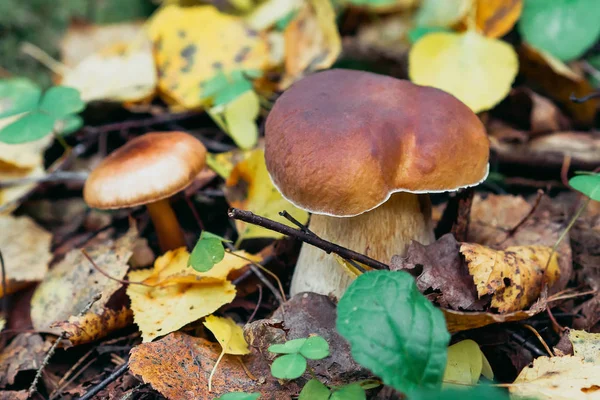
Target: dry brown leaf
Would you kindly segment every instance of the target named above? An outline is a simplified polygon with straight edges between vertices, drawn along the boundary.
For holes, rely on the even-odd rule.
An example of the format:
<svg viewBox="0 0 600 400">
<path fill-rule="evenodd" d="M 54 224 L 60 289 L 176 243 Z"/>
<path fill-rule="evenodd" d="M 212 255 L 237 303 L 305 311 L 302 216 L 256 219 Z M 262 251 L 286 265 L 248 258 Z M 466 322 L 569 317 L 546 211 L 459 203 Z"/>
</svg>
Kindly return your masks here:
<svg viewBox="0 0 600 400">
<path fill-rule="evenodd" d="M 522 43 L 519 49 L 519 59 L 520 71 L 531 84 L 534 88 L 539 87 L 546 95 L 559 102 L 572 116 L 577 124 L 588 126 L 593 122 L 598 104 L 595 98 L 580 104 L 576 104 L 570 100 L 572 94 L 578 97 L 582 97 L 594 91 L 590 83 L 581 75 L 576 73 L 560 61 L 552 57 L 548 54 Z"/>
<path fill-rule="evenodd" d="M 499 313 L 505 313 L 523 310 L 534 302 L 540 295 L 541 291 L 545 284 L 552 286 L 558 279 L 560 275 L 556 254 L 552 254 L 552 248 L 544 246 L 517 246 L 509 247 L 502 251 L 494 250 L 478 244 L 468 243 L 462 243 L 460 251 L 466 259 L 469 271 L 473 278 L 480 298 L 486 295 L 492 295 L 491 307 L 497 308 Z"/>
<path fill-rule="evenodd" d="M 60 322 L 52 325 L 66 332 L 65 338 L 70 341 L 72 345 L 77 345 L 92 342 L 106 336 L 107 332 L 112 332 L 130 325 L 133 321 L 133 315 L 131 310 L 125 306 L 118 310 L 106 309 L 101 315 L 90 313 L 80 317 L 76 316 L 72 316 L 66 321 Z"/>
<path fill-rule="evenodd" d="M 106 306 L 114 293 L 122 287 L 121 283 L 107 277 L 95 269 L 78 248 L 68 253 L 63 260 L 53 268 L 36 290 L 31 301 L 31 316 L 34 328 L 42 331 L 61 332 L 54 326 L 79 315 L 99 292 L 103 296 L 95 302 L 83 318 L 78 318 L 79 323 L 88 322 L 93 323 L 89 328 L 93 330 L 99 320 L 89 315 L 97 315 L 102 321 L 106 313 L 112 312 Z M 96 264 L 100 268 L 110 276 L 117 279 L 123 279 L 129 267 L 127 263 L 132 254 L 132 248 L 138 236 L 137 228 L 132 227 L 126 234 L 116 240 L 107 239 L 87 248 L 86 251 Z M 100 337 L 109 333 L 93 331 L 92 337 Z M 85 330 L 89 327 L 81 325 L 81 329 Z M 123 304 L 119 304 L 114 306 L 120 308 Z"/>
<path fill-rule="evenodd" d="M 51 345 L 50 341 L 44 341 L 39 334 L 25 333 L 21 333 L 13 339 L 9 345 L 0 352 L 0 389 L 15 383 L 15 378 L 20 371 L 36 370 L 40 367 L 45 356 Z"/>
<path fill-rule="evenodd" d="M 236 391 L 253 392 L 261 392 L 261 399 L 282 400 L 289 399 L 300 390 L 298 384 L 293 381 L 282 384 L 270 376 L 268 363 L 254 353 L 243 357 L 243 363 L 250 373 L 248 375 L 239 360 L 239 356 L 225 355 L 221 361 L 212 379 L 212 392 L 208 394 L 208 381 L 210 373 L 221 352 L 220 344 L 210 342 L 205 339 L 193 337 L 176 331 L 155 342 L 142 344 L 132 349 L 129 363 L 131 372 L 141 378 L 145 383 L 149 383 L 164 396 L 172 400 L 191 400 L 215 398 L 223 394 Z"/>
<path fill-rule="evenodd" d="M 301 8 L 294 19 L 289 23 L 284 32 L 285 48 L 285 75 L 280 83 L 280 89 L 285 89 L 294 82 L 310 72 L 330 67 L 341 53 L 341 40 L 335 20 L 335 11 L 329 1 L 309 0 Z"/>
<path fill-rule="evenodd" d="M 0 246 L 5 264 L 7 279 L 7 292 L 12 293 L 34 282 L 42 280 L 48 271 L 48 264 L 52 258 L 50 250 L 52 235 L 39 226 L 30 218 L 26 216 L 17 217 L 0 215 Z M 0 284 L 0 298 L 4 295 Z"/>
<path fill-rule="evenodd" d="M 21 390 L 19 391 L 0 391 L 0 400 L 25 400 L 29 399 L 28 390 Z"/>
<path fill-rule="evenodd" d="M 523 0 L 477 0 L 476 6 L 476 24 L 478 29 L 487 37 L 497 38 L 502 36 L 509 32 L 520 17 L 523 5 Z"/>
</svg>

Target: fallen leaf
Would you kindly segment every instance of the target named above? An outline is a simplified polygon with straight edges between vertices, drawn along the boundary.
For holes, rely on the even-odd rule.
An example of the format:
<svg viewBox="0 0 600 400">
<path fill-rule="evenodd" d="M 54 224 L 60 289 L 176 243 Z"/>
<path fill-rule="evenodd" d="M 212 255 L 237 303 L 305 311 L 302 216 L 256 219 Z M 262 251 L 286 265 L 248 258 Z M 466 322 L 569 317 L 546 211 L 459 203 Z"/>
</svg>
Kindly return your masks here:
<svg viewBox="0 0 600 400">
<path fill-rule="evenodd" d="M 289 23 L 284 32 L 285 48 L 285 75 L 278 86 L 282 90 L 288 87 L 295 81 L 312 72 L 330 67 L 341 53 L 341 39 L 337 28 L 335 12 L 330 1 L 314 0 L 305 1 L 301 9 L 297 13 L 294 19 Z"/>
<path fill-rule="evenodd" d="M 291 222 L 278 214 L 281 211 L 285 210 L 301 223 L 305 224 L 308 220 L 308 213 L 297 208 L 283 198 L 272 182 L 266 167 L 263 149 L 256 149 L 249 153 L 247 157 L 236 165 L 231 174 L 226 180 L 225 195 L 228 202 L 232 207 L 243 209 L 290 226 L 294 226 Z M 235 222 L 239 237 L 238 241 L 260 237 L 279 238 L 283 236 L 282 234 L 251 224 L 236 220 Z"/>
<path fill-rule="evenodd" d="M 30 398 L 28 390 L 21 390 L 19 391 L 0 391 L 0 400 L 26 400 Z"/>
<path fill-rule="evenodd" d="M 590 333 L 578 330 L 569 330 L 568 336 L 573 346 L 574 355 L 582 358 L 586 362 L 600 365 L 600 333 Z"/>
<path fill-rule="evenodd" d="M 547 96 L 560 103 L 563 108 L 567 110 L 577 124 L 587 127 L 593 123 L 598 103 L 597 99 L 591 99 L 583 103 L 575 103 L 570 100 L 571 96 L 582 97 L 594 91 L 594 89 L 585 77 L 577 73 L 564 64 L 547 53 L 527 45 L 523 44 L 518 48 L 520 72 L 534 88 L 538 88 Z"/>
<path fill-rule="evenodd" d="M 405 258 L 394 256 L 391 261 L 390 270 L 404 270 L 416 276 L 417 286 L 423 294 L 431 289 L 434 291 L 433 300 L 445 308 L 468 310 L 481 310 L 483 306 L 482 302 L 478 299 L 473 279 L 459 253 L 460 244 L 456 240 L 452 234 L 446 234 L 430 245 L 425 246 L 415 241 L 411 242 Z"/>
<path fill-rule="evenodd" d="M 258 5 L 245 19 L 251 28 L 259 31 L 269 28 L 277 22 L 296 12 L 302 5 L 302 0 L 267 0 Z"/>
<path fill-rule="evenodd" d="M 223 260 L 214 265 L 211 269 L 205 272 L 199 272 L 188 266 L 188 262 L 190 255 L 185 248 L 180 248 L 175 250 L 169 251 L 156 259 L 153 269 L 148 277 L 143 280 L 145 284 L 159 287 L 163 287 L 180 284 L 207 284 L 224 282 L 233 271 L 243 268 L 250 263 L 245 258 L 257 262 L 263 261 L 261 257 L 249 254 L 243 251 L 237 251 L 232 254 L 226 251 Z"/>
<path fill-rule="evenodd" d="M 510 31 L 520 17 L 523 6 L 523 0 L 476 0 L 476 23 L 478 30 L 488 37 L 495 38 L 501 37 Z"/>
<path fill-rule="evenodd" d="M 523 369 L 517 378 L 509 388 L 511 395 L 517 398 L 540 398 L 558 400 L 595 399 L 599 397 L 600 389 L 598 378 L 600 374 L 600 365 L 586 362 L 579 356 L 564 356 L 562 357 L 539 357 L 534 360 L 532 365 Z"/>
<path fill-rule="evenodd" d="M 134 313 L 134 320 L 142 332 L 142 336 L 145 342 L 174 331 L 215 311 L 223 305 L 229 303 L 235 298 L 236 290 L 234 285 L 226 279 L 230 273 L 247 265 L 248 261 L 226 252 L 224 259 L 207 272 L 199 272 L 188 266 L 189 253 L 183 247 L 166 253 L 157 259 L 153 270 L 142 270 L 129 272 L 128 280 L 154 286 L 130 285 L 127 289 L 127 294 L 131 301 L 131 308 Z M 243 257 L 259 262 L 262 258 L 241 252 L 235 252 Z"/>
<path fill-rule="evenodd" d="M 261 392 L 261 399 L 270 400 L 280 400 L 291 399 L 293 394 L 299 394 L 300 388 L 296 382 L 288 382 L 283 385 L 270 376 L 268 363 L 255 353 L 245 356 L 243 360 L 245 366 L 252 374 L 247 374 L 237 356 L 229 355 L 224 356 L 213 378 L 212 392 L 208 393 L 208 380 L 213 366 L 221 354 L 221 347 L 202 338 L 193 337 L 176 331 L 153 343 L 144 343 L 135 347 L 131 352 L 130 361 L 130 370 L 167 398 L 173 400 L 192 400 L 214 398 L 229 392 Z"/>
<path fill-rule="evenodd" d="M 344 37 L 344 49 L 349 41 L 351 41 L 360 48 L 362 53 L 377 53 L 396 61 L 405 63 L 407 54 L 410 47 L 409 33 L 413 26 L 413 20 L 411 14 L 400 14 L 387 17 L 381 17 L 374 23 L 359 26 L 356 37 Z"/>
<path fill-rule="evenodd" d="M 155 48 L 155 58 L 158 70 L 158 86 L 161 96 L 170 103 L 174 103 L 185 108 L 196 108 L 207 104 L 208 100 L 203 99 L 203 85 L 220 72 L 228 74 L 235 70 L 263 70 L 269 66 L 269 53 L 265 35 L 250 28 L 241 17 L 221 13 L 213 5 L 203 5 L 184 7 L 171 4 L 161 8 L 150 21 L 148 31 Z"/>
<path fill-rule="evenodd" d="M 133 315 L 131 310 L 127 307 L 123 307 L 117 310 L 107 309 L 100 315 L 91 313 L 88 313 L 82 316 L 72 316 L 66 321 L 56 323 L 52 326 L 59 328 L 65 332 L 65 339 L 69 340 L 71 344 L 75 346 L 81 344 L 93 342 L 106 336 L 106 334 L 131 325 L 133 321 Z"/>
<path fill-rule="evenodd" d="M 5 265 L 7 282 L 7 292 L 12 293 L 34 282 L 43 280 L 48 270 L 48 265 L 52 258 L 50 250 L 52 235 L 35 223 L 33 219 L 26 216 L 17 217 L 0 215 L 0 247 Z M 0 284 L 0 298 L 5 295 Z"/>
<path fill-rule="evenodd" d="M 133 102 L 148 98 L 155 92 L 157 81 L 151 43 L 144 31 L 144 25 L 140 23 L 124 23 L 99 26 L 77 24 L 70 27 L 61 44 L 62 61 L 68 67 L 59 83 L 63 85 L 75 88 L 80 91 L 82 100 L 86 102 L 98 100 L 109 100 L 121 102 Z"/>
<path fill-rule="evenodd" d="M 107 335 L 110 331 L 98 332 L 99 325 L 110 329 L 122 328 L 122 324 L 108 325 L 99 324 L 99 321 L 105 321 L 115 320 L 115 311 L 107 305 L 115 293 L 122 287 L 121 283 L 109 278 L 98 271 L 82 253 L 80 249 L 74 249 L 68 253 L 62 261 L 53 267 L 43 281 L 37 288 L 31 300 L 31 316 L 34 328 L 38 330 L 57 334 L 64 329 L 68 331 L 85 331 L 89 328 L 88 337 L 98 338 Z M 106 239 L 86 248 L 87 254 L 94 260 L 95 264 L 111 277 L 117 279 L 123 279 L 129 267 L 127 263 L 132 254 L 132 248 L 138 236 L 136 227 L 131 227 L 126 234 L 115 240 Z M 80 317 L 79 315 L 99 292 L 103 296 L 93 304 L 87 313 Z M 82 336 L 78 334 L 73 334 L 74 340 L 80 342 Z M 91 322 L 91 326 L 83 325 Z M 69 321 L 73 316 L 72 325 Z"/>
<path fill-rule="evenodd" d="M 473 278 L 480 298 L 486 295 L 492 295 L 491 307 L 497 308 L 499 313 L 505 313 L 522 310 L 531 305 L 540 295 L 542 288 L 546 283 L 549 287 L 558 280 L 560 273 L 556 255 L 552 253 L 552 248 L 544 246 L 517 246 L 507 247 L 502 251 L 494 250 L 478 244 L 470 243 L 462 243 L 460 249 L 461 254 L 465 257 L 469 271 Z"/>
<path fill-rule="evenodd" d="M 479 346 L 474 340 L 464 340 L 452 345 L 448 349 L 447 364 L 443 380 L 445 386 L 455 386 L 447 384 L 468 385 L 476 385 L 482 375 L 489 379 L 493 379 L 493 373 L 489 364 L 485 356 L 481 351 Z"/>
<path fill-rule="evenodd" d="M 238 147 L 246 150 L 255 147 L 258 141 L 258 128 L 255 121 L 259 115 L 260 109 L 260 100 L 257 94 L 252 90 L 248 90 L 228 103 L 221 106 L 213 107 L 209 112 L 213 119 L 220 119 L 225 132 L 232 138 Z"/>
<path fill-rule="evenodd" d="M 450 27 L 460 21 L 468 13 L 472 6 L 474 0 L 424 0 L 419 9 L 416 18 L 417 25 L 431 27 Z"/>
<path fill-rule="evenodd" d="M 0 141 L 0 171 L 8 171 L 18 169 L 23 172 L 43 166 L 43 159 L 44 151 L 49 147 L 53 140 L 53 138 L 49 136 L 35 141 L 19 144 L 7 144 Z M 4 126 L 5 121 L 9 121 L 9 119 L 2 119 L 0 122 L 0 129 Z"/>
<path fill-rule="evenodd" d="M 37 370 L 42 364 L 47 352 L 51 346 L 51 342 L 43 340 L 39 334 L 27 333 L 21 333 L 15 337 L 7 347 L 3 349 L 0 355 L 0 388 L 4 388 L 8 385 L 14 385 L 16 376 L 19 372 L 24 371 Z"/>
<path fill-rule="evenodd" d="M 416 84 L 435 87 L 443 90 L 455 96 L 467 105 L 476 113 L 490 109 L 507 96 L 518 70 L 518 62 L 516 53 L 509 44 L 495 39 L 487 38 L 473 31 L 462 33 L 439 32 L 429 34 L 418 40 L 409 53 L 409 77 Z"/>
<path fill-rule="evenodd" d="M 314 293 L 308 292 L 295 295 L 275 311 L 270 319 L 254 321 L 244 327 L 245 337 L 251 349 L 264 359 L 266 369 L 259 374 L 268 377 L 267 380 L 272 379 L 269 366 L 277 355 L 267 350 L 271 345 L 316 335 L 325 339 L 329 345 L 330 356 L 320 360 L 311 360 L 310 364 L 320 381 L 329 386 L 340 386 L 356 380 L 371 378 L 372 374 L 367 370 L 356 363 L 351 355 L 349 343 L 342 338 L 336 330 L 335 325 L 337 314 L 336 305 L 326 296 Z M 307 371 L 302 379 L 307 381 L 311 379 L 311 375 Z"/>
<path fill-rule="evenodd" d="M 223 349 L 224 354 L 244 355 L 249 353 L 248 345 L 244 338 L 242 328 L 235 323 L 232 319 L 219 317 L 212 315 L 205 318 L 204 324 L 213 334 Z"/>
<path fill-rule="evenodd" d="M 245 159 L 248 154 L 252 152 L 237 150 L 221 153 L 216 154 L 212 153 L 208 153 L 206 162 L 209 168 L 215 172 L 222 178 L 226 180 L 231 174 L 236 164 L 240 162 Z"/>
</svg>

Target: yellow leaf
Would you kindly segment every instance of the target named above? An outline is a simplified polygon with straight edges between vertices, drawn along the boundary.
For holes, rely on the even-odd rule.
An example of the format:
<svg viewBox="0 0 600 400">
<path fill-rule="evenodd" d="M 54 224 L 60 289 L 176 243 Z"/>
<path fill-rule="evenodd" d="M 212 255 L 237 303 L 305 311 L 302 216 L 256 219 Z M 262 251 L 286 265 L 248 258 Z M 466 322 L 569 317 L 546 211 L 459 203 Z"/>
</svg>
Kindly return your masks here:
<svg viewBox="0 0 600 400">
<path fill-rule="evenodd" d="M 473 0 L 424 0 L 417 14 L 416 19 L 417 25 L 421 26 L 436 27 L 449 27 L 460 21 L 468 12 L 471 8 Z"/>
<path fill-rule="evenodd" d="M 87 102 L 97 100 L 111 100 L 121 102 L 133 102 L 148 98 L 155 92 L 157 82 L 156 71 L 152 51 L 152 44 L 146 36 L 142 24 L 136 23 L 125 23 L 105 26 L 76 26 L 70 27 L 67 35 L 62 44 L 63 61 L 70 67 L 62 78 L 61 84 L 79 89 L 82 100 Z"/>
<path fill-rule="evenodd" d="M 215 172 L 222 178 L 226 180 L 230 175 L 234 168 L 236 164 L 243 160 L 247 156 L 247 152 L 238 150 L 233 150 L 233 151 L 215 154 L 211 153 L 208 153 L 206 162 L 209 168 Z"/>
<path fill-rule="evenodd" d="M 569 330 L 569 339 L 573 345 L 574 355 L 581 357 L 584 361 L 600 365 L 600 333 L 590 333 L 578 330 Z"/>
<path fill-rule="evenodd" d="M 511 393 L 511 398 L 535 398 L 555 400 L 599 399 L 600 389 L 598 377 L 600 377 L 600 365 L 586 362 L 581 357 L 575 356 L 565 356 L 563 357 L 539 357 L 534 360 L 532 366 L 524 368 L 509 389 Z"/>
<path fill-rule="evenodd" d="M 345 272 L 354 278 L 356 278 L 363 273 L 353 265 L 347 260 L 332 252 L 332 255 L 337 262 L 342 266 Z M 361 263 L 354 261 L 352 261 L 363 268 L 367 271 L 372 270 L 372 268 Z"/>
<path fill-rule="evenodd" d="M 225 105 L 224 118 L 228 133 L 239 147 L 243 149 L 251 149 L 256 145 L 258 138 L 258 129 L 255 121 L 259 114 L 260 108 L 259 96 L 254 91 L 250 90 L 237 97 L 231 102 Z"/>
<path fill-rule="evenodd" d="M 499 40 L 487 38 L 475 32 L 469 31 L 463 33 L 452 33 L 442 32 L 428 34 L 418 41 L 411 49 L 409 53 L 409 74 L 412 81 L 417 84 L 439 88 L 455 96 L 467 105 L 475 112 L 483 111 L 491 108 L 503 99 L 509 92 L 513 81 L 518 71 L 518 62 L 516 53 L 510 45 Z"/>
<path fill-rule="evenodd" d="M 53 325 L 66 333 L 65 337 L 72 345 L 76 345 L 93 342 L 106 336 L 107 333 L 129 326 L 133 321 L 131 309 L 123 307 L 117 310 L 107 309 L 100 315 L 92 313 L 88 313 L 82 316 L 70 316 L 67 321 L 63 321 Z"/>
<path fill-rule="evenodd" d="M 131 301 L 131 308 L 134 314 L 134 320 L 142 333 L 143 342 L 148 342 L 158 337 L 175 331 L 188 324 L 214 312 L 223 305 L 229 303 L 235 298 L 236 290 L 234 285 L 228 281 L 222 281 L 218 283 L 200 284 L 177 284 L 166 287 L 150 287 L 132 284 L 127 287 L 127 294 Z M 131 271 L 127 279 L 139 282 L 151 276 L 152 270 Z"/>
<path fill-rule="evenodd" d="M 250 353 L 247 342 L 245 341 L 242 328 L 235 323 L 231 318 L 223 318 L 211 315 L 206 318 L 204 324 L 213 334 L 220 344 L 226 354 L 243 355 Z"/>
<path fill-rule="evenodd" d="M 286 88 L 304 75 L 317 70 L 328 68 L 334 63 L 341 51 L 341 38 L 338 31 L 335 16 L 335 12 L 329 0 L 308 0 L 286 28 L 284 33 L 285 47 L 285 75 L 280 83 L 280 89 Z"/>
<path fill-rule="evenodd" d="M 188 266 L 189 254 L 185 248 L 180 248 L 167 252 L 156 259 L 153 269 L 148 277 L 144 279 L 143 283 L 159 287 L 163 287 L 180 284 L 202 284 L 221 283 L 225 281 L 230 273 L 235 270 L 240 269 L 249 264 L 249 262 L 230 253 L 226 252 L 222 261 L 214 265 L 212 269 L 206 272 L 199 272 Z M 261 257 L 249 254 L 243 251 L 237 251 L 234 253 L 257 262 L 262 261 Z"/>
<path fill-rule="evenodd" d="M 268 28 L 275 24 L 279 20 L 286 17 L 289 14 L 299 9 L 302 5 L 302 0 L 267 0 L 254 9 L 246 18 L 246 22 L 255 30 L 263 30 Z"/>
<path fill-rule="evenodd" d="M 255 69 L 263 70 L 269 66 L 269 52 L 265 34 L 256 31 L 250 28 L 242 18 L 222 13 L 212 6 L 206 5 L 183 7 L 176 5 L 167 5 L 157 12 L 149 24 L 148 31 L 156 49 L 155 56 L 158 72 L 158 87 L 165 100 L 189 108 L 196 108 L 206 104 L 206 100 L 202 100 L 203 94 L 202 84 L 212 78 L 220 71 L 227 75 L 235 70 Z"/>
<path fill-rule="evenodd" d="M 6 272 L 7 292 L 12 293 L 24 287 L 44 278 L 48 270 L 48 265 L 52 258 L 50 250 L 52 235 L 34 222 L 31 218 L 26 216 L 16 217 L 7 215 L 0 217 L 0 246 L 5 264 Z M 2 285 L 0 285 L 0 297 L 4 296 Z"/>
<path fill-rule="evenodd" d="M 473 277 L 479 297 L 486 295 L 492 295 L 491 307 L 497 308 L 501 314 L 524 309 L 538 299 L 544 282 L 551 286 L 559 277 L 560 272 L 556 254 L 552 254 L 552 259 L 547 263 L 553 249 L 546 246 L 511 246 L 500 252 L 479 244 L 463 243 L 460 249 L 468 264 L 469 272 Z"/>
<path fill-rule="evenodd" d="M 301 223 L 305 224 L 308 220 L 308 213 L 297 208 L 283 198 L 272 182 L 266 168 L 263 149 L 257 149 L 248 153 L 247 158 L 236 165 L 226 182 L 225 194 L 230 206 L 243 209 L 287 225 L 295 227 L 291 222 L 277 214 L 285 210 Z M 255 225 L 249 224 L 236 220 L 236 225 L 239 236 L 239 241 L 246 239 L 264 237 L 279 238 L 284 235 Z"/>
<path fill-rule="evenodd" d="M 502 36 L 509 32 L 520 17 L 523 5 L 523 0 L 476 0 L 476 23 L 477 27 L 486 37 L 497 38 Z"/>
<path fill-rule="evenodd" d="M 489 363 L 480 349 L 478 344 L 472 340 L 464 340 L 449 347 L 448 352 L 447 364 L 443 380 L 445 384 L 473 385 L 477 383 L 484 371 L 485 365 L 485 376 L 492 380 L 493 376 Z"/>
</svg>

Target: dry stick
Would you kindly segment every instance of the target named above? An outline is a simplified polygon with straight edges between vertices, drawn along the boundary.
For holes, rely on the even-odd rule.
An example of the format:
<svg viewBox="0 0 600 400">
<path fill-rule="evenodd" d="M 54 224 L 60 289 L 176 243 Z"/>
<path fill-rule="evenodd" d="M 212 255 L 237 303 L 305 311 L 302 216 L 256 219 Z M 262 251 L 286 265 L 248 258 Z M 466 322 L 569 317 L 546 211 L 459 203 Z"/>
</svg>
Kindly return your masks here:
<svg viewBox="0 0 600 400">
<path fill-rule="evenodd" d="M 247 322 L 246 321 L 247 324 L 251 322 L 254 318 L 260 307 L 262 300 L 263 294 L 262 285 L 258 284 L 255 286 L 257 286 L 259 293 L 257 303 L 255 308 L 253 312 L 250 316 Z"/>
<path fill-rule="evenodd" d="M 156 285 L 152 285 L 141 282 L 137 282 L 120 279 L 111 276 L 99 267 L 85 250 L 86 249 L 80 249 L 81 252 L 88 260 L 96 270 L 109 279 L 113 280 L 125 285 L 134 284 L 140 285 L 153 288 Z"/>
<path fill-rule="evenodd" d="M 39 380 L 45 367 L 49 362 L 51 358 L 54 354 L 59 343 L 64 339 L 66 335 L 66 331 L 63 331 L 55 341 L 49 350 L 44 359 L 41 366 L 37 371 L 33 381 L 29 388 L 28 393 L 28 399 L 32 396 L 36 390 Z M 82 310 L 78 315 L 78 318 L 86 314 L 93 305 L 96 302 L 102 297 L 102 293 L 97 293 L 91 300 Z"/>
<path fill-rule="evenodd" d="M 124 364 L 112 373 L 109 376 L 94 387 L 83 396 L 77 400 L 90 400 L 94 398 L 94 396 L 125 373 L 127 372 L 129 366 L 127 361 Z"/>
<path fill-rule="evenodd" d="M 2 277 L 2 294 L 3 292 L 2 301 L 2 312 L 4 316 L 4 318 L 8 318 L 8 308 L 7 295 L 8 297 L 7 290 L 7 279 L 5 265 L 1 249 L 0 251 L 0 265 Z"/>
<path fill-rule="evenodd" d="M 589 94 L 585 96 L 579 97 L 581 98 L 576 97 L 574 93 L 571 94 L 570 99 L 573 102 L 579 104 L 579 103 L 583 103 L 590 100 L 591 99 L 595 98 L 600 97 L 600 91 L 598 92 L 594 92 Z"/>
<path fill-rule="evenodd" d="M 56 385 L 56 389 L 50 394 L 50 400 L 58 396 L 62 392 L 62 388 L 65 382 L 79 366 L 83 364 L 83 362 L 97 349 L 92 348 L 73 365 L 63 376 Z"/>
<path fill-rule="evenodd" d="M 234 208 L 230 208 L 227 215 L 231 218 L 236 219 L 287 235 L 319 248 L 329 254 L 334 253 L 343 258 L 350 259 L 361 263 L 378 270 L 384 269 L 389 269 L 388 265 L 364 255 L 322 239 L 315 235 L 311 235 L 296 229 L 261 216 L 256 215 L 251 212 Z"/>
<path fill-rule="evenodd" d="M 27 184 L 49 182 L 75 181 L 79 181 L 84 182 L 87 178 L 89 174 L 86 172 L 58 171 L 53 173 L 40 176 L 21 178 L 6 180 L 0 182 L 0 188 L 25 185 Z"/>
<path fill-rule="evenodd" d="M 521 219 L 519 223 L 518 223 L 512 228 L 507 232 L 507 235 L 503 242 L 505 241 L 514 235 L 517 231 L 526 221 L 530 219 L 537 209 L 543 197 L 544 193 L 541 189 L 537 191 L 537 196 L 534 204 L 526 216 Z"/>
<path fill-rule="evenodd" d="M 523 324 L 523 326 L 533 332 L 534 334 L 538 339 L 551 357 L 555 355 L 554 354 L 546 342 L 541 336 L 537 330 L 532 326 L 528 324 Z"/>
<path fill-rule="evenodd" d="M 98 357 L 94 357 L 87 363 L 78 371 L 69 378 L 62 386 L 57 388 L 56 390 L 57 392 L 52 395 L 49 400 L 53 400 L 59 396 L 61 395 L 62 391 L 68 387 L 76 379 L 84 372 L 95 362 L 98 360 Z"/>
</svg>

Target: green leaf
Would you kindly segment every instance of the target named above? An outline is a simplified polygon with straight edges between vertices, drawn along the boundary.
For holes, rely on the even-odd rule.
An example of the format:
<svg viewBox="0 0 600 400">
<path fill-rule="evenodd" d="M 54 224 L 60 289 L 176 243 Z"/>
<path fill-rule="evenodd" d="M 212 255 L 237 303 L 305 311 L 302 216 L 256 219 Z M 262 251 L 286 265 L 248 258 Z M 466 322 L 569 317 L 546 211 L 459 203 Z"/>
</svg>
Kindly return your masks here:
<svg viewBox="0 0 600 400">
<path fill-rule="evenodd" d="M 10 144 L 16 144 L 34 141 L 42 138 L 52 132 L 55 121 L 55 119 L 51 116 L 35 111 L 25 115 L 14 122 L 6 126 L 0 130 L 0 142 L 4 142 Z"/>
<path fill-rule="evenodd" d="M 312 336 L 308 338 L 307 337 L 306 341 L 299 350 L 299 353 L 308 359 L 315 360 L 322 359 L 330 355 L 329 350 L 329 346 L 326 340 L 319 336 Z"/>
<path fill-rule="evenodd" d="M 574 189 L 582 193 L 592 199 L 596 201 L 600 201 L 600 174 L 582 175 L 573 176 L 569 181 L 569 185 Z"/>
<path fill-rule="evenodd" d="M 57 132 L 59 134 L 62 136 L 66 136 L 77 131 L 82 127 L 84 123 L 82 118 L 78 115 L 72 115 L 65 118 L 59 122 Z"/>
<path fill-rule="evenodd" d="M 216 400 L 254 400 L 259 399 L 260 395 L 260 393 L 255 393 L 235 392 L 231 392 L 233 393 L 228 393 L 221 396 L 217 398 L 214 399 Z"/>
<path fill-rule="evenodd" d="M 410 400 L 463 400 L 467 399 L 472 400 L 508 400 L 509 397 L 505 390 L 489 386 L 481 385 L 473 387 L 457 388 L 448 389 L 441 391 L 437 391 L 422 389 L 412 392 L 409 397 Z"/>
<path fill-rule="evenodd" d="M 188 266 L 190 266 L 197 271 L 202 272 L 208 272 L 214 265 L 223 260 L 225 252 L 222 242 L 227 241 L 219 236 L 209 232 L 203 231 L 192 252 L 188 260 Z"/>
<path fill-rule="evenodd" d="M 307 340 L 307 338 L 299 338 L 301 339 L 296 339 L 288 341 L 282 344 L 274 344 L 268 347 L 268 351 L 273 353 L 282 354 L 293 354 L 298 353 Z"/>
<path fill-rule="evenodd" d="M 364 389 L 357 383 L 353 383 L 344 386 L 334 391 L 331 397 L 331 400 L 366 400 L 366 394 Z"/>
<path fill-rule="evenodd" d="M 250 80 L 258 77 L 262 75 L 261 71 L 248 69 L 250 70 L 234 70 L 229 75 L 225 75 L 221 70 L 211 79 L 203 83 L 202 88 L 202 98 L 207 99 L 212 98 L 212 103 L 213 107 L 221 106 L 229 103 L 244 93 L 253 90 L 252 84 Z"/>
<path fill-rule="evenodd" d="M 301 392 L 299 396 L 298 400 L 328 400 L 331 394 L 329 388 L 322 383 L 318 380 L 313 378 L 306 383 Z"/>
<path fill-rule="evenodd" d="M 6 117 L 33 110 L 37 108 L 41 95 L 41 88 L 28 79 L 22 78 L 9 79 L 0 80 L 0 118 Z"/>
<path fill-rule="evenodd" d="M 525 0 L 521 16 L 518 25 L 518 29 L 525 41 L 537 48 L 545 51 L 563 61 L 570 61 L 579 57 L 597 41 L 600 36 L 600 8 L 597 0 Z"/>
<path fill-rule="evenodd" d="M 417 289 L 414 278 L 406 272 L 380 271 L 371 271 L 361 275 L 352 283 L 339 301 L 336 325 L 339 332 L 350 344 L 353 357 L 358 363 L 367 368 L 382 379 L 384 383 L 404 393 L 408 393 L 417 388 L 439 388 L 446 365 L 447 346 L 450 338 L 442 312 L 434 307 Z"/>
<path fill-rule="evenodd" d="M 55 86 L 46 91 L 40 103 L 40 110 L 49 114 L 57 119 L 62 119 L 72 114 L 75 114 L 81 111 L 85 108 L 85 104 L 81 99 L 79 91 L 73 88 L 62 86 Z"/>
<path fill-rule="evenodd" d="M 274 377 L 280 379 L 296 379 L 303 375 L 306 369 L 307 365 L 306 359 L 301 354 L 286 354 L 275 359 L 271 366 L 271 372 Z"/>
</svg>

